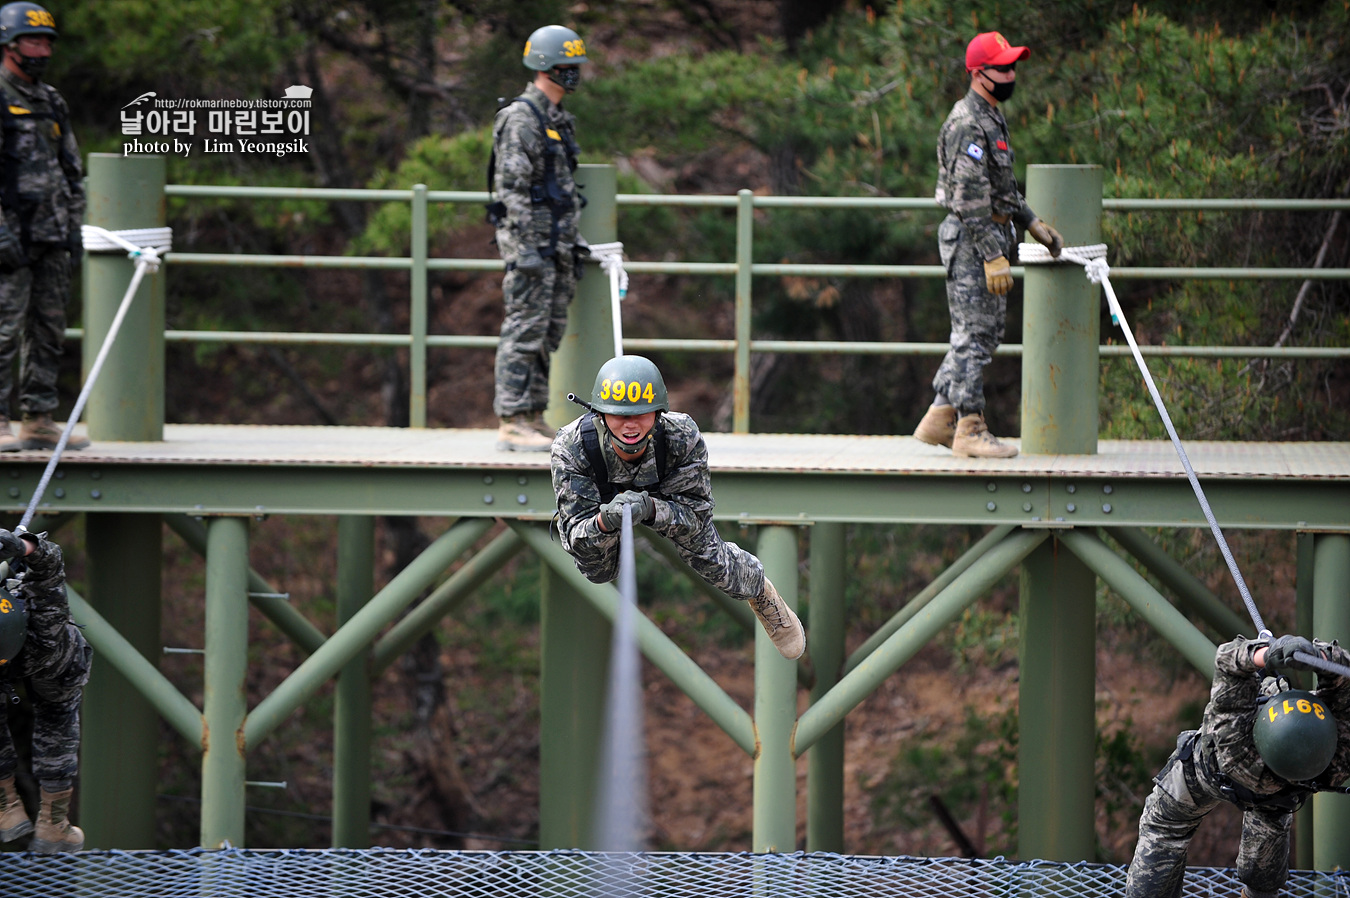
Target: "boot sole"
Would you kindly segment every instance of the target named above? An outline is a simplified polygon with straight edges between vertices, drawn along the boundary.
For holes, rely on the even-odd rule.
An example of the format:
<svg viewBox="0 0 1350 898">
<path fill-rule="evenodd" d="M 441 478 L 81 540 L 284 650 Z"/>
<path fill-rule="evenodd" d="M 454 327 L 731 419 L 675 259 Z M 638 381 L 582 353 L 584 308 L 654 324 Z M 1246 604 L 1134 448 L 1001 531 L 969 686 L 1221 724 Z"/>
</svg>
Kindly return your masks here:
<svg viewBox="0 0 1350 898">
<path fill-rule="evenodd" d="M 41 450 L 50 451 L 55 450 L 57 443 L 44 440 L 30 439 L 23 441 L 21 448 L 25 450 Z M 65 447 L 68 450 L 76 451 L 84 449 L 90 445 L 87 440 L 70 440 Z M 1 451 L 14 451 L 12 450 L 0 450 Z"/>
<path fill-rule="evenodd" d="M 77 844 L 61 841 L 53 842 L 34 838 L 30 843 L 28 850 L 33 853 L 44 854 L 72 853 L 83 850 L 83 841 Z"/>
<path fill-rule="evenodd" d="M 15 826 L 0 831 L 0 842 L 11 842 L 34 831 L 34 826 L 31 820 L 26 820 Z"/>
<path fill-rule="evenodd" d="M 551 445 L 534 447 L 528 446 L 522 446 L 510 443 L 500 441 L 495 444 L 495 448 L 499 451 L 530 452 L 547 452 L 551 450 Z"/>
<path fill-rule="evenodd" d="M 929 436 L 916 431 L 913 436 L 919 441 L 929 445 L 939 446 L 951 449 L 953 441 L 951 438 L 945 439 L 934 439 Z"/>
</svg>

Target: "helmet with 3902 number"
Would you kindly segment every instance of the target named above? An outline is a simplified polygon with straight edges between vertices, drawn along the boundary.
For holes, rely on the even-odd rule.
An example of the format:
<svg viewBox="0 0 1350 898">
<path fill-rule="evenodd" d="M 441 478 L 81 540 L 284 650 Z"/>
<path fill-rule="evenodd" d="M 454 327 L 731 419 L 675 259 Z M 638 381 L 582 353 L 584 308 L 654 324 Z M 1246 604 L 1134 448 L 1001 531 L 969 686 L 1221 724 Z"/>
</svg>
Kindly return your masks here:
<svg viewBox="0 0 1350 898">
<path fill-rule="evenodd" d="M 0 7 L 0 45 L 8 44 L 19 37 L 26 35 L 43 35 L 55 40 L 58 36 L 54 18 L 50 12 L 41 6 L 30 2 L 12 2 Z"/>
<path fill-rule="evenodd" d="M 602 414 L 638 415 L 654 411 L 670 411 L 667 391 L 661 374 L 653 362 L 643 356 L 623 355 L 611 359 L 602 365 L 597 374 L 591 396 L 591 407 Z"/>
<path fill-rule="evenodd" d="M 3 676 L 5 669 L 15 658 L 25 642 L 28 616 L 25 604 L 10 593 L 8 589 L 0 586 L 0 676 Z"/>
<path fill-rule="evenodd" d="M 538 29 L 531 34 L 524 48 L 523 63 L 526 67 L 536 71 L 548 71 L 557 65 L 575 65 L 588 62 L 584 42 L 576 32 L 569 28 L 559 25 L 548 25 Z"/>
<path fill-rule="evenodd" d="M 1291 782 L 1311 780 L 1325 771 L 1337 750 L 1337 723 L 1324 702 L 1313 693 L 1301 690 L 1286 690 L 1266 699 L 1259 705 L 1253 727 L 1253 738 L 1258 751 L 1266 766 L 1279 777 Z"/>
</svg>

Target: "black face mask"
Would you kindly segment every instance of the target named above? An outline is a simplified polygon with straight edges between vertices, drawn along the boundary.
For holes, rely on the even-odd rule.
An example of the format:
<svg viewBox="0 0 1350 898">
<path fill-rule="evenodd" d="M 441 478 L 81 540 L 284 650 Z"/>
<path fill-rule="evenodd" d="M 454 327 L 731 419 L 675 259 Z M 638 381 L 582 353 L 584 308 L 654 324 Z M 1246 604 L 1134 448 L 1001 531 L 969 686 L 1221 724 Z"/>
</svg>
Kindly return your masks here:
<svg viewBox="0 0 1350 898">
<path fill-rule="evenodd" d="M 996 101 L 1001 102 L 1008 100 L 1013 95 L 1016 85 L 1016 81 L 1004 82 L 996 82 L 981 71 L 987 82 L 989 91 Z"/>
<path fill-rule="evenodd" d="M 580 70 L 576 67 L 563 69 L 554 68 L 549 71 L 549 78 L 555 83 L 564 88 L 565 92 L 570 93 L 575 92 L 579 85 L 580 79 Z"/>
<path fill-rule="evenodd" d="M 49 61 L 49 57 L 31 57 L 20 54 L 19 67 L 23 72 L 35 81 L 41 80 Z"/>
</svg>

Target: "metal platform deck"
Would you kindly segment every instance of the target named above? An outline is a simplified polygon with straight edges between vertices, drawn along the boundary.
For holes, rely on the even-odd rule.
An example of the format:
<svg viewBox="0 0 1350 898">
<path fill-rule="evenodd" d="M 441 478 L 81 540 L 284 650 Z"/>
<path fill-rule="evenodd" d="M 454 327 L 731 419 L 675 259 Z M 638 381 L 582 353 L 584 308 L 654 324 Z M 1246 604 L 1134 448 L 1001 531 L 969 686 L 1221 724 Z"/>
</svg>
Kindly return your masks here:
<svg viewBox="0 0 1350 898">
<path fill-rule="evenodd" d="M 493 430 L 415 429 L 364 427 L 166 425 L 164 442 L 97 442 L 82 452 L 68 452 L 42 506 L 44 511 L 155 511 L 205 514 L 364 513 L 545 518 L 553 513 L 546 454 L 498 452 Z M 746 521 L 804 523 L 819 520 L 1003 523 L 1048 526 L 1144 524 L 1192 526 L 1205 524 L 1172 445 L 1163 441 L 1101 441 L 1097 455 L 1026 455 L 1007 460 L 962 459 L 906 436 L 886 436 L 706 433 L 721 518 Z M 1350 443 L 1249 443 L 1197 442 L 1187 444 L 1188 454 L 1224 526 L 1350 531 Z M 11 510 L 23 508 L 49 455 L 43 451 L 7 454 L 0 463 L 0 497 Z"/>
</svg>

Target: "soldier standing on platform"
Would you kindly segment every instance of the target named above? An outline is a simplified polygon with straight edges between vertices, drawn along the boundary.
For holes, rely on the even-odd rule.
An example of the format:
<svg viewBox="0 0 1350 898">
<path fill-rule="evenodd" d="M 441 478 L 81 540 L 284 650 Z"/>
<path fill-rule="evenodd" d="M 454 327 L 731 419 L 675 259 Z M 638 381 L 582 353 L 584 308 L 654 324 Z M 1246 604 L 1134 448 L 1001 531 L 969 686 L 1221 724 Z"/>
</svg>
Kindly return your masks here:
<svg viewBox="0 0 1350 898">
<path fill-rule="evenodd" d="M 58 404 L 57 381 L 66 321 L 65 314 L 72 268 L 83 255 L 81 228 L 85 205 L 81 156 L 69 123 L 69 108 L 57 90 L 41 80 L 57 36 L 53 17 L 45 8 L 29 2 L 14 2 L 0 7 L 0 96 L 0 123 L 3 127 L 3 151 L 0 167 L 0 451 L 55 448 L 62 432 L 51 417 Z M 17 350 L 20 356 L 20 407 L 24 418 L 17 438 L 9 425 L 13 362 Z M 86 448 L 88 440 L 70 439 L 67 449 Z"/>
<path fill-rule="evenodd" d="M 538 74 L 526 90 L 498 112 L 493 128 L 493 153 L 489 168 L 489 190 L 496 190 L 498 200 L 488 206 L 488 219 L 496 228 L 496 241 L 506 266 L 503 288 L 505 312 L 495 364 L 494 410 L 500 420 L 497 449 L 511 451 L 548 451 L 555 433 L 544 423 L 551 355 L 560 346 L 587 246 L 577 230 L 583 202 L 573 176 L 579 150 L 574 138 L 574 117 L 562 108 L 563 96 L 576 90 L 580 79 L 579 65 L 587 62 L 583 40 L 574 31 L 556 24 L 537 29 L 525 45 L 523 63 Z"/>
<path fill-rule="evenodd" d="M 0 560 L 9 561 L 12 577 L 0 593 L 0 727 L 0 841 L 10 842 L 30 832 L 35 833 L 28 850 L 39 853 L 71 852 L 83 849 L 84 833 L 68 819 L 80 743 L 80 707 L 93 653 L 78 627 L 70 619 L 62 552 L 58 545 L 45 539 L 45 534 L 0 532 Z M 15 788 L 18 760 L 6 719 L 8 696 L 16 683 L 23 683 L 33 708 L 32 770 L 39 784 L 39 809 L 36 831 Z"/>
<path fill-rule="evenodd" d="M 562 546 L 572 555 L 579 570 L 593 583 L 611 582 L 617 575 L 623 506 L 631 506 L 633 524 L 644 524 L 673 543 L 681 557 L 706 581 L 735 599 L 748 602 L 777 649 L 785 658 L 796 659 L 804 653 L 806 641 L 802 623 L 766 577 L 760 560 L 734 543 L 723 541 L 712 520 L 713 501 L 706 445 L 695 422 L 687 415 L 670 411 L 664 380 L 653 362 L 640 356 L 620 356 L 605 363 L 597 373 L 588 413 L 560 430 L 552 445 L 551 472 L 557 503 Z"/>
<path fill-rule="evenodd" d="M 1014 222 L 1058 257 L 1064 242 L 1057 231 L 1037 218 L 1018 190 L 1013 168 L 1014 156 L 1006 123 L 998 106 L 1012 96 L 1016 81 L 1015 64 L 1031 54 L 1027 47 L 1014 47 L 997 31 L 978 34 L 967 46 L 966 67 L 971 76 L 970 92 L 956 103 L 941 130 L 937 147 L 939 168 L 935 199 L 948 213 L 938 230 L 940 255 L 947 272 L 946 286 L 951 320 L 950 347 L 933 381 L 936 398 L 917 428 L 914 436 L 923 442 L 949 447 L 957 457 L 1014 457 L 1018 450 L 989 434 L 984 418 L 983 370 L 1005 334 L 1006 298 L 1013 285 L 1010 262 Z"/>
</svg>

